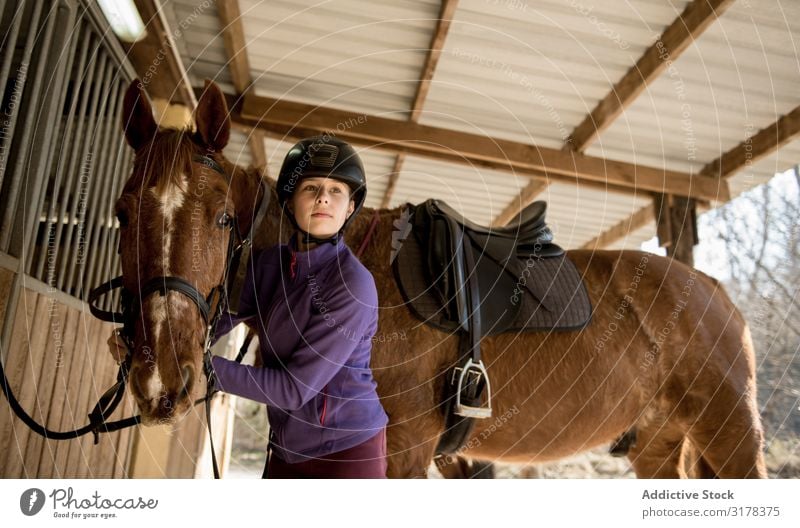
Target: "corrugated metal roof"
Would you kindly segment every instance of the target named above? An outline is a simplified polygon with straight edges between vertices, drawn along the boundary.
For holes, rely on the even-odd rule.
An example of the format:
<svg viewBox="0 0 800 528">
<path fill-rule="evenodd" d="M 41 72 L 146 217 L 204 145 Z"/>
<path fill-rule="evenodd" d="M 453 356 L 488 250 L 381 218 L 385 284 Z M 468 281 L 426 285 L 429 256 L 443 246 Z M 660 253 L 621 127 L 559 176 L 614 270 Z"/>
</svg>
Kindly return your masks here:
<svg viewBox="0 0 800 528">
<path fill-rule="evenodd" d="M 422 118 L 422 123 L 469 131 L 480 129 L 491 135 L 560 149 L 567 137 L 651 43 L 653 34 L 657 34 L 677 16 L 676 10 L 662 3 L 635 3 L 636 9 L 612 0 L 584 5 L 580 2 L 539 2 L 532 4 L 514 1 L 488 2 L 481 0 L 465 0 L 459 4 Z"/>
<path fill-rule="evenodd" d="M 190 81 L 194 87 L 202 87 L 206 78 L 214 80 L 226 92 L 231 93 L 235 92 L 227 64 L 228 59 L 222 36 L 222 28 L 215 2 L 204 2 L 200 4 L 191 0 L 164 1 L 162 7 L 169 26 L 173 33 L 173 37 Z"/>
<path fill-rule="evenodd" d="M 405 161 L 390 205 L 396 206 L 405 202 L 418 203 L 430 198 L 441 199 L 472 221 L 488 225 L 520 191 L 527 183 L 529 179 L 517 177 L 507 172 L 490 170 L 482 167 L 459 165 L 412 156 L 408 156 Z"/>
<path fill-rule="evenodd" d="M 792 34 L 800 34 L 800 3 L 784 3 L 790 19 L 783 21 L 767 16 L 776 3 L 766 0 L 756 0 L 736 3 L 673 63 L 673 67 L 660 76 L 597 141 L 587 152 L 593 155 L 631 161 L 638 158 L 641 163 L 686 171 L 698 171 L 707 163 L 792 110 L 800 104 L 800 71 L 796 46 Z M 775 173 L 761 174 L 758 181 L 763 182 Z"/>
<path fill-rule="evenodd" d="M 439 11 L 439 3 L 435 1 L 362 2 L 353 0 L 313 3 L 286 1 L 259 2 L 241 0 L 243 22 L 256 94 L 374 114 L 399 113 L 398 118 L 404 118 L 411 105 Z"/>
<path fill-rule="evenodd" d="M 687 5 L 689 1 L 545 0 L 533 3 L 516 0 L 460 0 L 421 117 L 421 123 L 560 149 L 564 140 Z M 692 44 L 587 150 L 587 154 L 672 170 L 695 171 L 800 104 L 800 71 L 795 34 L 800 35 L 800 2 L 749 0 L 735 3 Z M 380 3 L 339 0 L 325 2 L 240 0 L 248 56 L 257 94 L 406 120 L 441 7 L 437 0 Z M 408 156 L 390 205 L 440 197 L 474 221 L 489 224 L 528 183 L 527 177 Z M 562 246 L 579 247 L 649 203 L 649 196 L 602 192 L 597 187 L 552 184 L 539 198 L 549 201 L 549 216 Z M 215 5 L 199 8 L 188 0 L 177 0 L 164 5 L 171 25 L 192 21 L 176 40 L 193 85 L 201 87 L 204 77 L 214 78 L 227 91 L 232 91 Z M 800 139 L 731 178 L 731 189 L 735 195 L 800 161 Z M 395 156 L 384 151 L 363 149 L 370 187 L 368 206 L 379 205 Z M 274 176 L 291 141 L 266 140 L 270 174 Z M 637 230 L 616 245 L 635 247 L 655 234 L 654 223 Z M 245 138 L 233 142 L 249 156 Z"/>
</svg>

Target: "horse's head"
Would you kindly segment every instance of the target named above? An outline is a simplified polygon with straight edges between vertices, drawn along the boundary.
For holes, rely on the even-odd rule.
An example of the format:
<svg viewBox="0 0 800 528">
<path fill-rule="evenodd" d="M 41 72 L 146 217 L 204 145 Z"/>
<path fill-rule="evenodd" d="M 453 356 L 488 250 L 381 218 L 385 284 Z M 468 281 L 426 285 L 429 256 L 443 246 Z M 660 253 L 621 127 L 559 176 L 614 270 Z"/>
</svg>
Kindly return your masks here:
<svg viewBox="0 0 800 528">
<path fill-rule="evenodd" d="M 138 81 L 134 81 L 126 92 L 122 119 L 127 141 L 135 151 L 133 170 L 115 206 L 121 229 L 120 247 L 124 287 L 134 295 L 133 354 L 129 380 L 131 391 L 140 408 L 143 424 L 174 423 L 191 409 L 193 401 L 205 393 L 202 364 L 207 323 L 200 310 L 187 293 L 172 289 L 149 288 L 165 282 L 162 277 L 175 277 L 188 283 L 205 299 L 223 280 L 229 246 L 248 233 L 254 212 L 264 195 L 257 171 L 242 169 L 225 158 L 221 152 L 228 142 L 230 130 L 229 112 L 223 95 L 215 84 L 208 82 L 194 114 L 195 130 L 160 129 L 155 122 L 150 105 Z"/>
</svg>

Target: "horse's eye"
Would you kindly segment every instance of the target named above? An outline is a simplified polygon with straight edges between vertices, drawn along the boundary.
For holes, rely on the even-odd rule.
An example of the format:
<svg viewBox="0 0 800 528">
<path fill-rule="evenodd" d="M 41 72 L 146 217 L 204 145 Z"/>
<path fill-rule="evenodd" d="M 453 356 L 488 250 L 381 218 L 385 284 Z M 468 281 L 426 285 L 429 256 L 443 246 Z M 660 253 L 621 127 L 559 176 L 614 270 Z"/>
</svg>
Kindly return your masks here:
<svg viewBox="0 0 800 528">
<path fill-rule="evenodd" d="M 220 227 L 225 227 L 230 225 L 232 221 L 232 216 L 227 213 L 228 212 L 224 212 L 222 213 L 221 213 L 217 221 L 217 225 Z"/>
<path fill-rule="evenodd" d="M 116 215 L 117 218 L 121 227 L 125 228 L 128 224 L 128 219 L 127 214 L 123 211 L 119 211 Z"/>
</svg>

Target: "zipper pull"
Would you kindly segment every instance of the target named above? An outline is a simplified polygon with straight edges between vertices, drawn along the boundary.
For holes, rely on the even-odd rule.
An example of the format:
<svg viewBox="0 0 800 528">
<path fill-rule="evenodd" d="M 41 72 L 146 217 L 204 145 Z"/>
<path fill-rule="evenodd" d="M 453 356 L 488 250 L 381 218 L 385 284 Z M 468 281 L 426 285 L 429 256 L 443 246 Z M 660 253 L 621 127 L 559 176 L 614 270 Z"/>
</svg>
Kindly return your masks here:
<svg viewBox="0 0 800 528">
<path fill-rule="evenodd" d="M 291 255 L 290 270 L 291 278 L 294 279 L 296 274 L 296 263 L 297 265 L 296 253 L 293 251 L 291 251 Z"/>
<path fill-rule="evenodd" d="M 327 401 L 327 391 L 328 385 L 326 385 L 323 389 L 322 393 L 323 395 L 323 406 L 322 410 L 320 414 L 320 425 L 324 427 L 324 422 L 326 413 Z"/>
</svg>

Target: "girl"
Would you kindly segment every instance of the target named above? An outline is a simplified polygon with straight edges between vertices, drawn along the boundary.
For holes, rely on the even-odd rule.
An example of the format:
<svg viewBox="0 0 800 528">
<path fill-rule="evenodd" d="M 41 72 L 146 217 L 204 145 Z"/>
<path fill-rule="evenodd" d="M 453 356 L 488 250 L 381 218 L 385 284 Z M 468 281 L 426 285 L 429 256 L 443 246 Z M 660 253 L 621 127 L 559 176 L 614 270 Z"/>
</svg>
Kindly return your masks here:
<svg viewBox="0 0 800 528">
<path fill-rule="evenodd" d="M 385 427 L 389 420 L 379 400 L 370 365 L 371 340 L 377 329 L 378 313 L 377 291 L 371 274 L 352 253 L 342 238 L 345 228 L 358 213 L 366 198 L 366 181 L 361 160 L 351 145 L 326 135 L 302 140 L 289 150 L 279 174 L 276 191 L 283 211 L 296 230 L 287 245 L 278 245 L 254 255 L 247 272 L 237 316 L 224 315 L 216 329 L 217 339 L 240 322 L 251 320 L 257 328 L 264 367 L 256 368 L 215 356 L 212 361 L 217 389 L 266 404 L 271 432 L 264 478 L 385 478 L 387 468 Z"/>
</svg>

